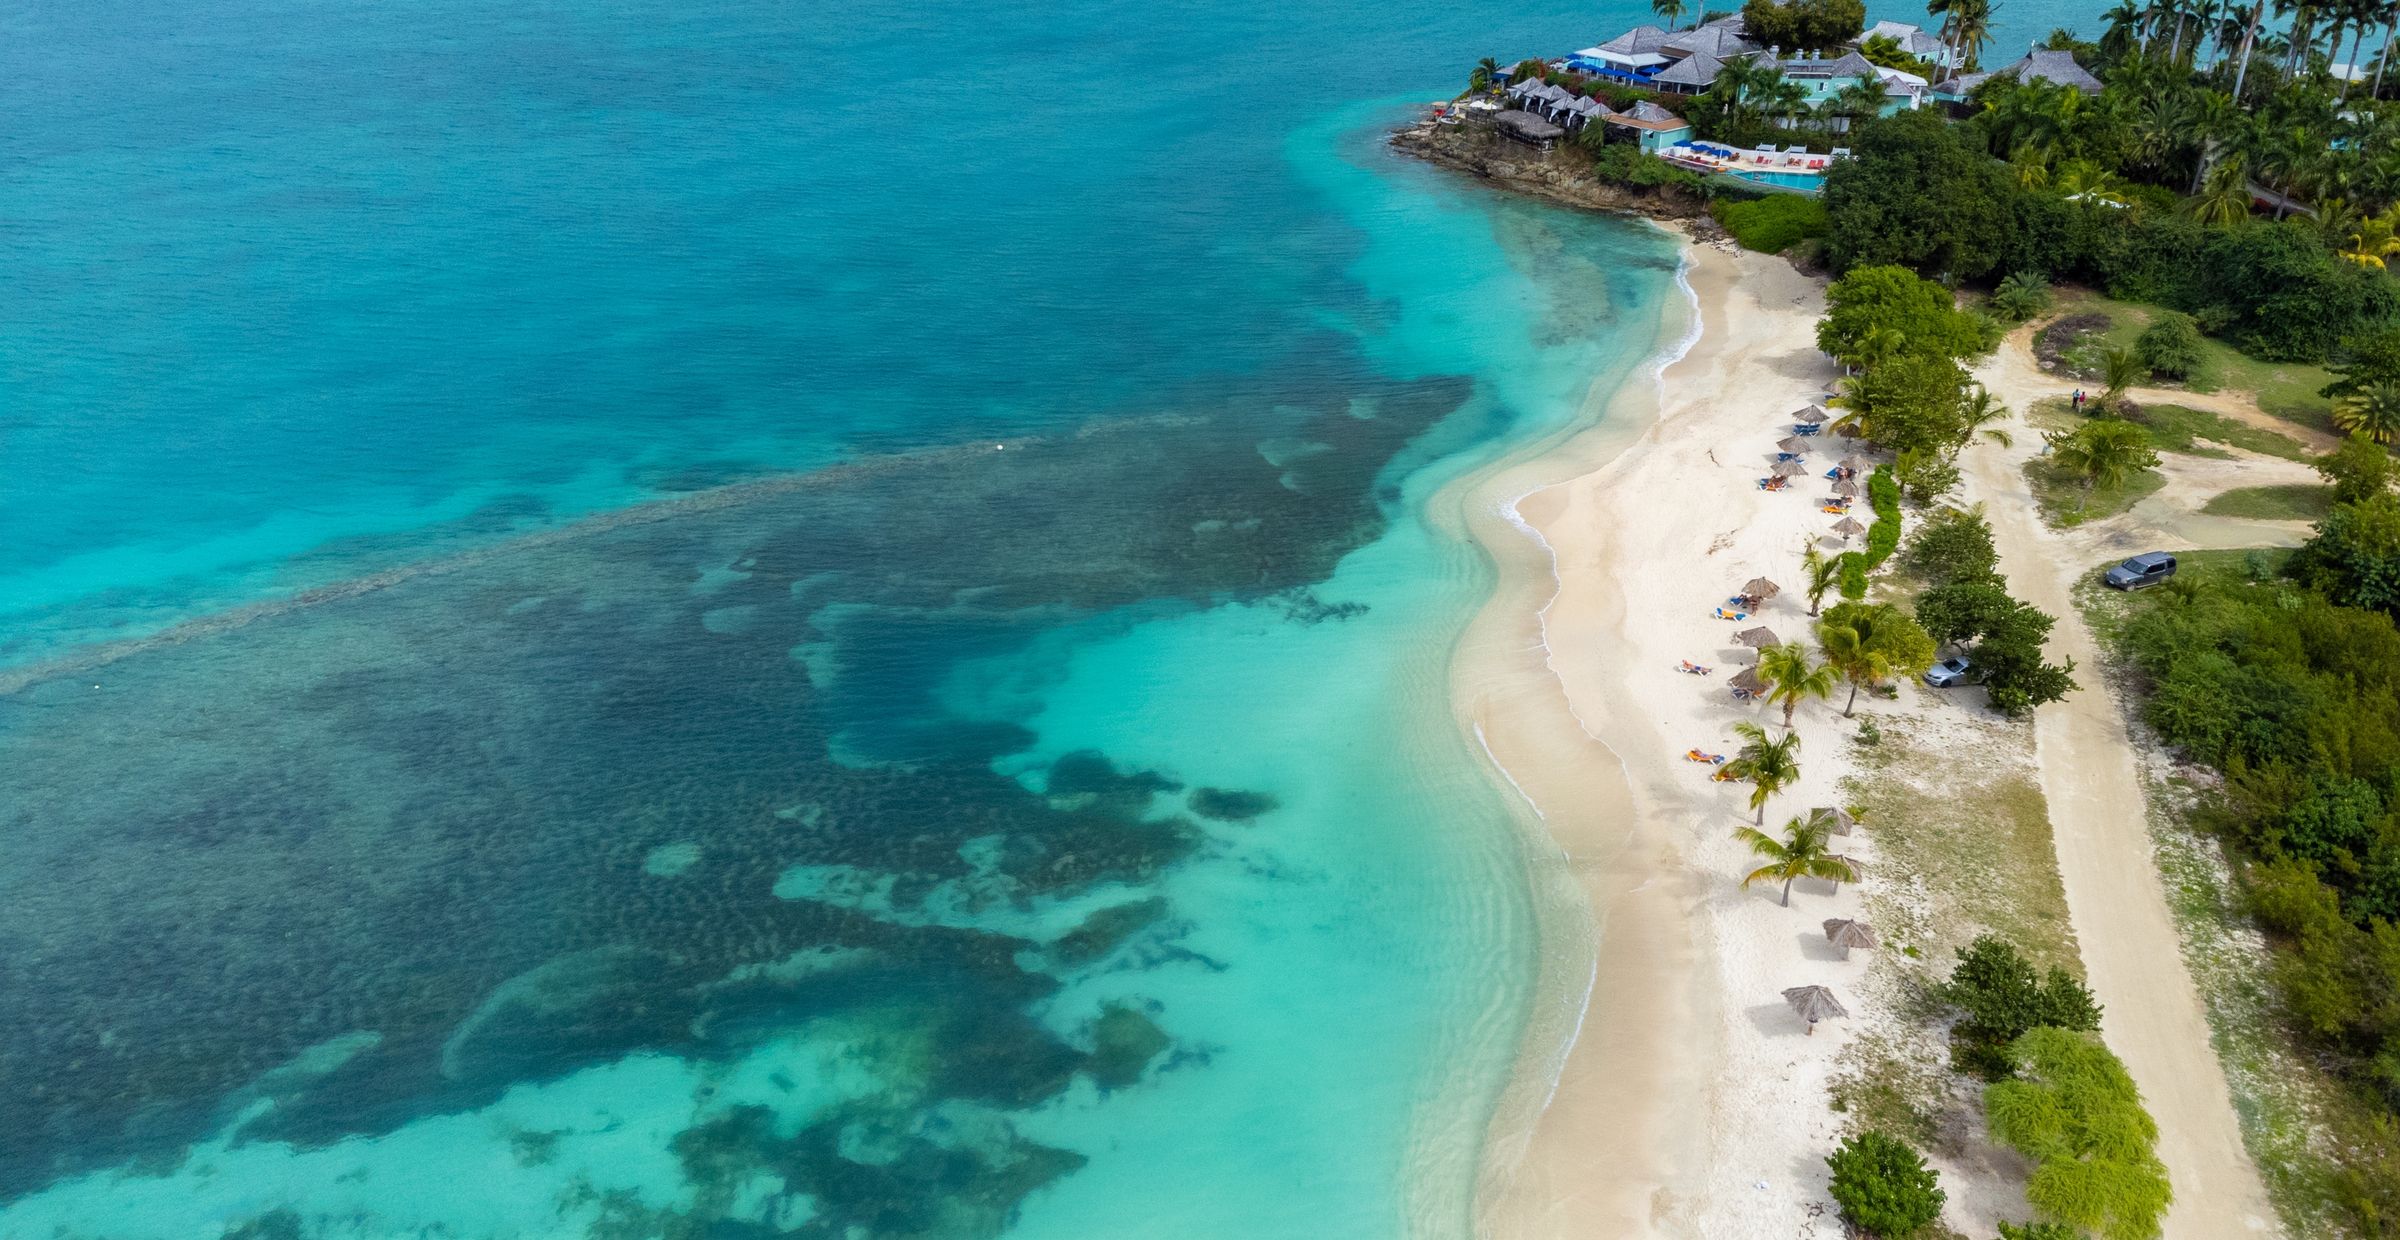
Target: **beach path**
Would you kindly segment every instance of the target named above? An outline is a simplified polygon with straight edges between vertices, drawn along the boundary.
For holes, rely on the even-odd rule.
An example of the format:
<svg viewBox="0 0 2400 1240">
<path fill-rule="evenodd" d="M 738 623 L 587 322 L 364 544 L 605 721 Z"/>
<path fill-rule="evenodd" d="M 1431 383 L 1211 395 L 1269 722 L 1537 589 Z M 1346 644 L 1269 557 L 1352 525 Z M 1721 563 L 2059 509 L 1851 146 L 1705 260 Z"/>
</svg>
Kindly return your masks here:
<svg viewBox="0 0 2400 1240">
<path fill-rule="evenodd" d="M 2038 438 L 2024 433 L 2013 450 L 1982 446 L 1966 454 L 1972 499 L 1986 501 L 2003 570 L 2019 596 L 2059 618 L 2050 643 L 2053 657 L 2072 657 L 2084 689 L 2036 712 L 2036 740 L 2042 789 L 2048 802 L 2065 893 L 2092 990 L 2105 1008 L 2103 1031 L 2107 1043 L 2122 1057 L 2160 1127 L 2159 1152 L 2176 1195 L 2164 1229 L 2171 1238 L 2249 1237 L 2280 1232 L 2258 1171 L 2247 1153 L 2201 1003 L 2188 971 L 2151 848 L 2146 805 L 2132 744 L 2118 706 L 2098 674 L 2102 652 L 2071 598 L 2075 582 L 2105 554 L 2087 540 L 2060 536 L 2043 525 L 2021 466 Z M 2073 386 L 2034 371 L 2020 332 L 1978 376 L 2015 410 Z"/>
</svg>

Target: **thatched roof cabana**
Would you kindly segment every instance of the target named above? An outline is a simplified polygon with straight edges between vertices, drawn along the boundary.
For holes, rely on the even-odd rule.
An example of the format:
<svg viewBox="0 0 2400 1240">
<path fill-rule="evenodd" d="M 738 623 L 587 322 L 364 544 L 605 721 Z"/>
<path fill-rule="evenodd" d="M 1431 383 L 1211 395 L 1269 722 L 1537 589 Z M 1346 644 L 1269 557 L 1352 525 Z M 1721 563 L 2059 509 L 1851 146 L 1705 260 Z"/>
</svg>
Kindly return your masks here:
<svg viewBox="0 0 2400 1240">
<path fill-rule="evenodd" d="M 1744 631 L 1736 636 L 1735 640 L 1738 644 L 1756 649 L 1762 649 L 1766 647 L 1781 644 L 1778 636 L 1770 628 L 1759 626 Z"/>
<path fill-rule="evenodd" d="M 1810 445 L 1808 440 L 1795 435 L 1786 437 L 1777 443 L 1779 451 L 1795 453 L 1805 452 Z"/>
<path fill-rule="evenodd" d="M 1857 824 L 1855 819 L 1846 811 L 1838 807 L 1815 807 L 1808 812 L 1811 820 L 1822 818 L 1829 820 L 1831 833 L 1835 835 L 1848 836 Z"/>
<path fill-rule="evenodd" d="M 1820 424 L 1829 420 L 1830 416 L 1821 406 L 1812 403 L 1795 412 L 1792 417 L 1796 423 Z"/>
<path fill-rule="evenodd" d="M 1828 988 L 1816 985 L 1787 988 L 1782 995 L 1795 1012 L 1808 1022 L 1809 1033 L 1813 1035 L 1814 1025 L 1821 1020 L 1848 1016 L 1848 1012 Z"/>
<path fill-rule="evenodd" d="M 1563 128 L 1529 112 L 1518 110 L 1507 110 L 1496 114 L 1495 123 L 1503 134 L 1517 140 L 1537 145 L 1554 142 L 1566 135 Z"/>
<path fill-rule="evenodd" d="M 1772 471 L 1773 475 L 1779 477 L 1790 477 L 1802 475 L 1808 472 L 1807 467 L 1796 461 L 1781 461 L 1774 465 Z"/>
<path fill-rule="evenodd" d="M 1856 473 L 1864 472 L 1868 467 L 1868 463 L 1854 454 L 1843 458 L 1839 463 L 1840 468 Z"/>
<path fill-rule="evenodd" d="M 1857 497 L 1860 492 L 1860 488 L 1856 482 L 1848 479 L 1844 479 L 1833 484 L 1832 490 L 1835 495 L 1851 498 Z"/>
<path fill-rule="evenodd" d="M 1780 587 L 1772 581 L 1763 577 L 1752 578 L 1743 588 L 1742 592 L 1745 596 L 1762 599 L 1772 598 L 1780 594 Z"/>
<path fill-rule="evenodd" d="M 1875 948 L 1880 944 L 1871 927 L 1864 923 L 1848 919 L 1827 919 L 1823 924 L 1825 935 L 1829 942 L 1842 949 L 1843 956 L 1846 960 L 1853 948 Z"/>
<path fill-rule="evenodd" d="M 1735 690 L 1749 693 L 1754 695 L 1766 692 L 1767 686 L 1754 667 L 1747 667 L 1729 680 L 1729 687 Z"/>
<path fill-rule="evenodd" d="M 1860 524 L 1855 518 L 1846 516 L 1832 527 L 1833 532 L 1842 535 L 1845 539 L 1864 532 L 1866 527 Z"/>
</svg>

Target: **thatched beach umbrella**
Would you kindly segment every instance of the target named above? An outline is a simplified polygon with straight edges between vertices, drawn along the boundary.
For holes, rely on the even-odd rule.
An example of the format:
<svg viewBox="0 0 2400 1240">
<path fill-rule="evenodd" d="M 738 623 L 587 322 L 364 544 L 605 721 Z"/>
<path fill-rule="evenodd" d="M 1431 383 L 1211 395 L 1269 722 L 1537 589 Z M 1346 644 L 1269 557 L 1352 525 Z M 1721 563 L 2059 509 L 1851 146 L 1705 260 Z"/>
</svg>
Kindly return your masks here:
<svg viewBox="0 0 2400 1240">
<path fill-rule="evenodd" d="M 1729 680 L 1729 687 L 1734 690 L 1748 693 L 1754 696 L 1765 692 L 1767 687 L 1754 666 L 1745 668 Z"/>
<path fill-rule="evenodd" d="M 1853 455 L 1843 458 L 1839 463 L 1840 468 L 1855 473 L 1864 472 L 1869 464 L 1859 457 Z"/>
<path fill-rule="evenodd" d="M 1808 472 L 1807 467 L 1796 461 L 1787 460 L 1775 463 L 1772 470 L 1773 475 L 1779 477 L 1790 477 L 1802 475 Z"/>
<path fill-rule="evenodd" d="M 1848 479 L 1844 479 L 1833 484 L 1832 490 L 1835 495 L 1850 498 L 1856 498 L 1860 492 L 1860 488 L 1856 482 Z"/>
<path fill-rule="evenodd" d="M 1804 453 L 1810 445 L 1808 441 L 1796 435 L 1786 437 L 1778 442 L 1777 446 L 1780 451 L 1791 453 Z"/>
<path fill-rule="evenodd" d="M 1821 407 L 1815 404 L 1811 404 L 1793 413 L 1792 417 L 1795 422 L 1813 424 L 1820 424 L 1828 420 L 1830 415 Z"/>
<path fill-rule="evenodd" d="M 1762 649 L 1766 647 L 1780 644 L 1778 636 L 1769 628 L 1762 626 L 1746 630 L 1737 635 L 1735 640 L 1738 644 L 1755 649 Z"/>
<path fill-rule="evenodd" d="M 1848 1016 L 1847 1012 L 1828 988 L 1816 985 L 1784 989 L 1782 993 L 1787 1002 L 1808 1024 L 1808 1033 L 1813 1036 L 1814 1026 L 1820 1020 Z"/>
<path fill-rule="evenodd" d="M 1851 537 L 1864 532 L 1865 527 L 1852 517 L 1845 516 L 1842 520 L 1836 523 L 1832 528 L 1833 532 L 1842 535 L 1845 541 Z"/>
<path fill-rule="evenodd" d="M 1822 819 L 1827 823 L 1832 835 L 1849 836 L 1856 825 L 1856 820 L 1844 810 L 1838 807 L 1816 807 L 1809 810 L 1809 817 L 1812 822 Z"/>
<path fill-rule="evenodd" d="M 1843 958 L 1848 959 L 1852 948 L 1874 948 L 1878 946 L 1878 940 L 1871 927 L 1864 923 L 1848 919 L 1828 919 L 1822 923 L 1827 940 L 1842 949 Z"/>
<path fill-rule="evenodd" d="M 1780 586 L 1763 576 L 1750 580 L 1742 589 L 1742 593 L 1746 596 L 1763 600 L 1774 597 L 1780 593 Z"/>
</svg>

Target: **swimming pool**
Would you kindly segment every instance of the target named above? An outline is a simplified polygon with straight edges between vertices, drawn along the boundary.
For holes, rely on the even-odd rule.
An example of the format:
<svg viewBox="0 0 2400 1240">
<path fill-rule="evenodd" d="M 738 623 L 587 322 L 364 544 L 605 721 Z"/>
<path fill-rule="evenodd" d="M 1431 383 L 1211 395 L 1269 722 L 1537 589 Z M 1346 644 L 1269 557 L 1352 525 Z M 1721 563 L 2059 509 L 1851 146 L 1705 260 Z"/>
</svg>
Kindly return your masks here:
<svg viewBox="0 0 2400 1240">
<path fill-rule="evenodd" d="M 1729 174 L 1745 180 L 1814 193 L 1820 189 L 1823 181 L 1823 174 L 1765 170 L 1739 169 L 1728 169 Z"/>
</svg>

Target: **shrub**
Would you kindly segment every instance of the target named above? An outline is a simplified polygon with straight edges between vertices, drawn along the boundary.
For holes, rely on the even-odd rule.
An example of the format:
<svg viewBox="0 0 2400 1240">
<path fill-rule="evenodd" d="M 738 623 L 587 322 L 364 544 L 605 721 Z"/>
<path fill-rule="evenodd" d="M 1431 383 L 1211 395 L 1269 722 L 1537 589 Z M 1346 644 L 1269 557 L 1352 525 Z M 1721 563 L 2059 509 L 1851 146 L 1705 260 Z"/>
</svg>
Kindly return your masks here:
<svg viewBox="0 0 2400 1240">
<path fill-rule="evenodd" d="M 1867 531 L 1865 552 L 1867 569 L 1879 568 L 1897 549 L 1901 535 L 1902 525 L 1899 487 L 1887 468 L 1879 468 L 1868 477 L 1867 490 L 1869 502 L 1876 518 Z"/>
<path fill-rule="evenodd" d="M 1994 291 L 1989 304 L 1994 313 L 2012 322 L 2023 322 L 2044 312 L 2051 304 L 2051 291 L 2049 281 L 2037 272 L 2020 271 L 2003 279 Z"/>
<path fill-rule="evenodd" d="M 2294 559 L 2294 573 L 2338 604 L 2400 614 L 2400 497 L 2388 492 L 2354 503 L 2337 505 L 2317 527 L 2317 533 Z"/>
<path fill-rule="evenodd" d="M 2091 1035 L 2050 1027 L 2037 1027 L 2008 1047 L 2019 1077 L 1990 1084 L 1985 1091 L 1986 1120 L 1994 1137 L 2037 1163 L 2026 1189 L 2027 1201 L 2051 1221 L 2092 1232 L 2106 1240 L 2153 1240 L 2173 1195 L 2165 1172 L 2155 1153 L 2158 1131 L 2123 1064 Z"/>
<path fill-rule="evenodd" d="M 2010 943 L 1986 934 L 1958 952 L 1960 960 L 1950 979 L 1935 990 L 1938 998 L 1965 1014 L 1953 1030 L 1955 1060 L 1990 1077 L 2008 1073 L 2007 1046 L 2034 1028 L 2044 1026 L 2080 1031 L 2097 1030 L 2101 1010 L 2086 988 L 2063 970 L 2053 967 L 2044 978 Z"/>
<path fill-rule="evenodd" d="M 1912 356 L 1954 358 L 1970 356 L 1980 351 L 1982 332 L 1972 317 L 1958 310 L 1951 290 L 1895 265 L 1854 267 L 1827 289 L 1827 311 L 1816 329 L 1819 348 L 1840 360 L 1863 360 L 1877 333 L 1891 333 L 1899 351 Z"/>
<path fill-rule="evenodd" d="M 1822 197 L 1829 219 L 1824 253 L 1837 272 L 1862 264 L 1899 264 L 1927 274 L 1981 277 L 2016 246 L 2014 200 L 2020 194 L 2004 167 L 1992 159 L 1981 143 L 1931 109 L 1901 112 L 1865 127 L 1854 144 L 1858 158 L 1836 162 L 1827 172 Z"/>
<path fill-rule="evenodd" d="M 1828 223 L 1824 208 L 1816 199 L 1794 194 L 1777 194 L 1747 201 L 1720 200 L 1712 205 L 1711 214 L 1744 248 L 1765 253 L 1781 253 L 1796 242 L 1822 236 Z"/>
<path fill-rule="evenodd" d="M 2328 454 L 2313 461 L 2314 469 L 2333 486 L 2336 503 L 2357 503 L 2385 493 L 2390 487 L 2395 470 L 2392 454 L 2384 446 L 2360 437 L 2352 437 Z"/>
<path fill-rule="evenodd" d="M 2154 375 L 2177 379 L 2186 379 L 2198 370 L 2201 363 L 2201 336 L 2190 316 L 2169 312 L 2162 315 L 2136 339 L 2135 351 L 2139 359 Z"/>
<path fill-rule="evenodd" d="M 1960 480 L 1960 471 L 1950 456 L 1936 450 L 1914 449 L 1900 454 L 1893 467 L 1894 476 L 1909 499 L 1921 505 L 1932 504 L 1957 486 Z"/>
<path fill-rule="evenodd" d="M 1870 1130 L 1851 1137 L 1826 1160 L 1832 1171 L 1829 1193 L 1840 1206 L 1844 1217 L 1861 1231 L 1884 1237 L 1907 1237 L 1937 1220 L 1946 1201 L 1946 1192 L 1938 1186 L 1938 1176 L 1908 1144 L 1879 1131 Z"/>
<path fill-rule="evenodd" d="M 2067 1225 L 2053 1222 L 2040 1222 L 2010 1223 L 2002 1220 L 1998 1225 L 2001 1240 L 2084 1240 L 2083 1233 Z"/>
</svg>

